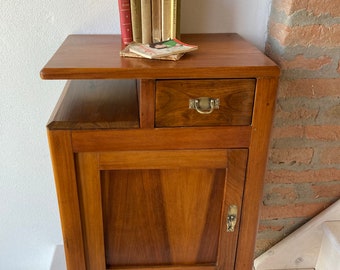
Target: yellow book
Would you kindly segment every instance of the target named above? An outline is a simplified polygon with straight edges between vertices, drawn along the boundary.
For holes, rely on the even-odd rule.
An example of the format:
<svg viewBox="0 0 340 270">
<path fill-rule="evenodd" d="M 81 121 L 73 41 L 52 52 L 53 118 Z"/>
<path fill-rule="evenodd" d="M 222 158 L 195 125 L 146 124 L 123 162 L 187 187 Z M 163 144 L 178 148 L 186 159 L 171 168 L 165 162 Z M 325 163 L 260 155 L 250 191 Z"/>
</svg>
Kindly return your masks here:
<svg viewBox="0 0 340 270">
<path fill-rule="evenodd" d="M 175 38 L 180 39 L 180 34 L 181 10 L 181 0 L 173 0 L 172 17 L 172 37 L 170 38 Z"/>
<path fill-rule="evenodd" d="M 180 0 L 162 0 L 162 41 L 166 40 L 180 37 Z"/>
<path fill-rule="evenodd" d="M 171 12 L 170 31 L 170 37 L 173 38 L 180 38 L 179 35 L 179 31 L 180 7 L 179 2 L 180 4 L 180 0 L 171 0 Z"/>
</svg>

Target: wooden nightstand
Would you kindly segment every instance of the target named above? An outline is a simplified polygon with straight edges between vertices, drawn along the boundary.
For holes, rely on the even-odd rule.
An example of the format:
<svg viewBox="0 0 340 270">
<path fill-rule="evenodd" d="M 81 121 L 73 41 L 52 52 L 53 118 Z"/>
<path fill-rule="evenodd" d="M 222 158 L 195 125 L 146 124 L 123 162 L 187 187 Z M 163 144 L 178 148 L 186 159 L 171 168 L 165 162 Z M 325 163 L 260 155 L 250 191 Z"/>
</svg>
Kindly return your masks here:
<svg viewBox="0 0 340 270">
<path fill-rule="evenodd" d="M 181 36 L 184 42 L 198 45 L 198 51 L 188 53 L 181 60 L 174 62 L 142 59 L 122 58 L 118 55 L 121 49 L 120 36 L 108 35 L 70 35 L 40 73 L 43 79 L 65 79 L 69 80 L 47 126 L 59 204 L 67 265 L 69 270 L 140 269 L 181 269 L 200 270 L 227 269 L 252 270 L 253 255 L 272 118 L 275 101 L 279 70 L 275 64 L 254 47 L 235 34 L 194 34 Z"/>
</svg>

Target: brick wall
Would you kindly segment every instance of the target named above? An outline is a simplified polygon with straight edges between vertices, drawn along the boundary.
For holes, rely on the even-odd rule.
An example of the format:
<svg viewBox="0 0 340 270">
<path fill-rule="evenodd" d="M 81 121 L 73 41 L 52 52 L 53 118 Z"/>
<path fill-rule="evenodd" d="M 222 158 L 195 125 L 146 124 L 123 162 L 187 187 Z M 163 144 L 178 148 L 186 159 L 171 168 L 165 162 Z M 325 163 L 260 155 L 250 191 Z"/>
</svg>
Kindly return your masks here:
<svg viewBox="0 0 340 270">
<path fill-rule="evenodd" d="M 279 86 L 278 96 L 268 164 L 256 251 L 256 255 L 259 255 L 334 202 L 340 198 L 340 4 L 339 0 L 273 0 L 269 23 L 266 53 L 282 67 L 282 74 Z"/>
</svg>

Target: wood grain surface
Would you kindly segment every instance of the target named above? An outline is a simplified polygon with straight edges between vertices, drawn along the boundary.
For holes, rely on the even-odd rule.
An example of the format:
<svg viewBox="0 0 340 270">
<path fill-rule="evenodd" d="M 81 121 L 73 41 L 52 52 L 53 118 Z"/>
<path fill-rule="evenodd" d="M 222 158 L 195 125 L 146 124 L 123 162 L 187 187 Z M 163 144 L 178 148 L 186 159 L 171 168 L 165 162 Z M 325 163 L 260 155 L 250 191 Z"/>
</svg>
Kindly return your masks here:
<svg viewBox="0 0 340 270">
<path fill-rule="evenodd" d="M 251 45 L 237 34 L 183 34 L 181 37 L 182 41 L 191 44 L 197 45 L 199 50 L 185 54 L 179 61 L 164 61 L 144 59 L 128 58 L 119 57 L 119 53 L 122 48 L 120 35 L 69 35 L 61 46 L 41 71 L 41 78 L 46 79 L 98 79 L 131 78 L 149 79 L 162 78 L 224 78 L 228 77 L 241 78 L 265 76 L 279 76 L 279 70 L 276 64 L 255 47 Z"/>
</svg>

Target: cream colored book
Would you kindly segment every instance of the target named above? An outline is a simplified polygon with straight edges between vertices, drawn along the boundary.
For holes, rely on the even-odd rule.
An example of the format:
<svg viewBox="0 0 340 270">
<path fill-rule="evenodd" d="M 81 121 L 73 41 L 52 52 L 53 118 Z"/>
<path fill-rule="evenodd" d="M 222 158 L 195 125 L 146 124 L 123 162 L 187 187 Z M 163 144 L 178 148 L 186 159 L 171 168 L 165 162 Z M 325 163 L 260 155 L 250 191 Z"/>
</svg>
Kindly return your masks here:
<svg viewBox="0 0 340 270">
<path fill-rule="evenodd" d="M 162 0 L 162 41 L 164 41 L 172 38 L 171 35 L 171 15 L 172 1 L 174 0 Z"/>
<path fill-rule="evenodd" d="M 152 0 L 152 42 L 158 42 L 162 41 L 162 4 L 161 0 Z"/>
<path fill-rule="evenodd" d="M 141 0 L 141 10 L 142 30 L 142 42 L 143 44 L 147 44 L 152 43 L 152 27 L 151 8 L 151 0 Z"/>
<path fill-rule="evenodd" d="M 141 43 L 142 41 L 141 16 L 141 0 L 130 0 L 131 11 L 132 31 L 133 41 Z"/>
</svg>

